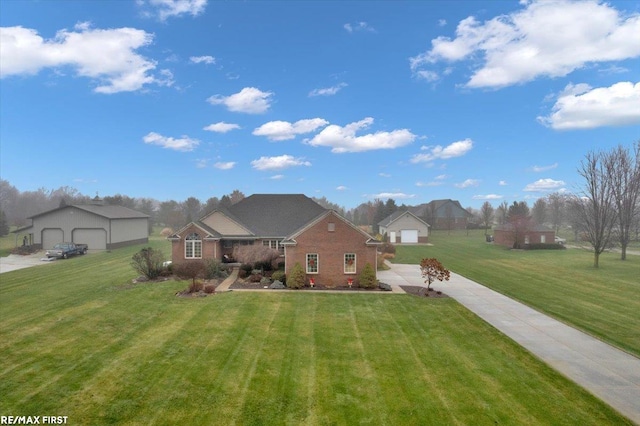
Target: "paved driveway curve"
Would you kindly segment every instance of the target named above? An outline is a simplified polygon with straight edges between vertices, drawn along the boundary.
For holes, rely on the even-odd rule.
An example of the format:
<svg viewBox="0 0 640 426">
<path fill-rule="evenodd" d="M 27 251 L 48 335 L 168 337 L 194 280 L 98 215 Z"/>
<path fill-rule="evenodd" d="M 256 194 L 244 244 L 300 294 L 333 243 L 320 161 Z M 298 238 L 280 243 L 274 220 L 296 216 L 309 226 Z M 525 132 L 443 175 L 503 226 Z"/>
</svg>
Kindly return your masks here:
<svg viewBox="0 0 640 426">
<path fill-rule="evenodd" d="M 636 423 L 640 425 L 640 359 L 613 347 L 599 340 L 475 282 L 451 272 L 451 279 L 447 282 L 437 282 L 430 287 L 444 292 L 515 341 L 562 374 L 574 381 Z M 389 271 L 378 271 L 378 279 L 393 286 L 407 285 L 424 286 L 418 265 L 407 265 L 393 264 Z"/>
</svg>

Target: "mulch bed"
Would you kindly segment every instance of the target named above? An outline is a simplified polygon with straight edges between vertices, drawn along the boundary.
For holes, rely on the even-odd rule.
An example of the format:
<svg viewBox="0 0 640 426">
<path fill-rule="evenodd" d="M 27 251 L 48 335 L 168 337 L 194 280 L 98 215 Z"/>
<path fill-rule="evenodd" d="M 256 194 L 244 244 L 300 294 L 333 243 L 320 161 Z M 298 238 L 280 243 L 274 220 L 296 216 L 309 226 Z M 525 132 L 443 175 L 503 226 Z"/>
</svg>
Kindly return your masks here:
<svg viewBox="0 0 640 426">
<path fill-rule="evenodd" d="M 407 293 L 419 297 L 426 297 L 427 292 L 425 287 L 417 286 L 399 286 Z M 428 292 L 428 297 L 433 298 L 448 298 L 449 296 L 444 293 L 437 291 L 433 289 L 429 289 L 432 290 Z"/>
<path fill-rule="evenodd" d="M 372 289 L 362 288 L 355 286 L 351 287 L 345 286 L 329 287 L 321 285 L 315 285 L 313 288 L 309 287 L 305 287 L 301 289 L 297 289 L 299 291 L 321 291 L 325 290 L 340 291 L 349 291 L 372 292 L 383 292 L 383 290 L 376 288 Z M 266 290 L 265 285 L 258 282 L 250 282 L 243 279 L 238 279 L 228 288 L 233 289 L 241 289 Z M 296 291 L 296 289 L 289 289 L 287 290 Z"/>
</svg>

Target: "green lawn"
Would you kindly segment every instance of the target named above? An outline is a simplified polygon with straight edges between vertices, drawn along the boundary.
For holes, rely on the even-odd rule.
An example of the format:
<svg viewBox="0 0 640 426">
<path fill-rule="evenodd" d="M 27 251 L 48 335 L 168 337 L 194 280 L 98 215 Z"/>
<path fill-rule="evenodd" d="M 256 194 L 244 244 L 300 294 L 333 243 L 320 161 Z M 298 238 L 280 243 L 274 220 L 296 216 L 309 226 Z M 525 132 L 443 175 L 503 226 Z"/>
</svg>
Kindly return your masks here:
<svg viewBox="0 0 640 426">
<path fill-rule="evenodd" d="M 485 242 L 483 231 L 470 232 L 468 236 L 464 231 L 453 232 L 449 235 L 446 231 L 439 231 L 431 235 L 432 246 L 398 246 L 394 263 L 419 263 L 422 257 L 436 257 L 449 269 L 570 324 L 640 357 L 640 256 L 629 255 L 627 261 L 621 261 L 617 253 L 606 253 L 601 256 L 600 269 L 593 268 L 593 254 L 583 249 L 523 251 L 515 251 Z"/>
<path fill-rule="evenodd" d="M 140 246 L 73 258 L 0 275 L 0 415 L 67 415 L 71 424 L 97 425 L 106 424 L 222 424 L 354 425 L 362 423 L 400 425 L 451 424 L 558 424 L 577 425 L 630 424 L 614 411 L 546 366 L 451 299 L 426 299 L 403 295 L 232 292 L 199 299 L 176 298 L 173 294 L 187 285 L 177 282 L 129 284 L 135 275 L 128 262 Z M 154 240 L 150 245 L 168 251 L 168 243 Z"/>
</svg>

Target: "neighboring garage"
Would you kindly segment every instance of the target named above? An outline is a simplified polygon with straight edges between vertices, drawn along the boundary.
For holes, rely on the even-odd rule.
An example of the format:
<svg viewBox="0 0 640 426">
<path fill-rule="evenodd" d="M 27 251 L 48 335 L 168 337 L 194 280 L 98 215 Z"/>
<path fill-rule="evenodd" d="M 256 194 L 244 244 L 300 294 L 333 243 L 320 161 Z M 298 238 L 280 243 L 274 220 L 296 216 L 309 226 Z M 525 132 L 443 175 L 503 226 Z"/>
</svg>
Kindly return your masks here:
<svg viewBox="0 0 640 426">
<path fill-rule="evenodd" d="M 409 211 L 397 211 L 378 223 L 381 234 L 386 236 L 386 241 L 396 244 L 396 243 L 405 244 L 428 243 L 429 225 Z"/>
<path fill-rule="evenodd" d="M 15 240 L 44 249 L 50 249 L 56 244 L 62 242 L 70 242 L 87 244 L 90 250 L 104 250 L 148 242 L 148 226 L 149 216 L 122 206 L 106 205 L 100 200 L 94 200 L 92 204 L 84 205 L 72 205 L 64 206 L 30 217 L 32 224 L 14 231 L 17 235 Z"/>
</svg>

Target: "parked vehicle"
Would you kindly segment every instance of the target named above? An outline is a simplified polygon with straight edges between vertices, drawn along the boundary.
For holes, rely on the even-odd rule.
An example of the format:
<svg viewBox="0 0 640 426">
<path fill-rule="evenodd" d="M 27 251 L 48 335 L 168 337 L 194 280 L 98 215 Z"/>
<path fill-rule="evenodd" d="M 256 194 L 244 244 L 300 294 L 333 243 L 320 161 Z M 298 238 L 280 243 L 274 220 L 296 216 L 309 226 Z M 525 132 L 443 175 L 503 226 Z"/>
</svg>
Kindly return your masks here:
<svg viewBox="0 0 640 426">
<path fill-rule="evenodd" d="M 566 243 L 566 239 L 555 236 L 555 243 L 557 244 L 564 245 Z"/>
<path fill-rule="evenodd" d="M 73 255 L 82 255 L 86 254 L 88 250 L 88 246 L 85 244 L 78 244 L 66 242 L 62 243 L 59 243 L 54 246 L 54 248 L 46 251 L 46 258 L 60 258 L 65 259 Z"/>
</svg>

